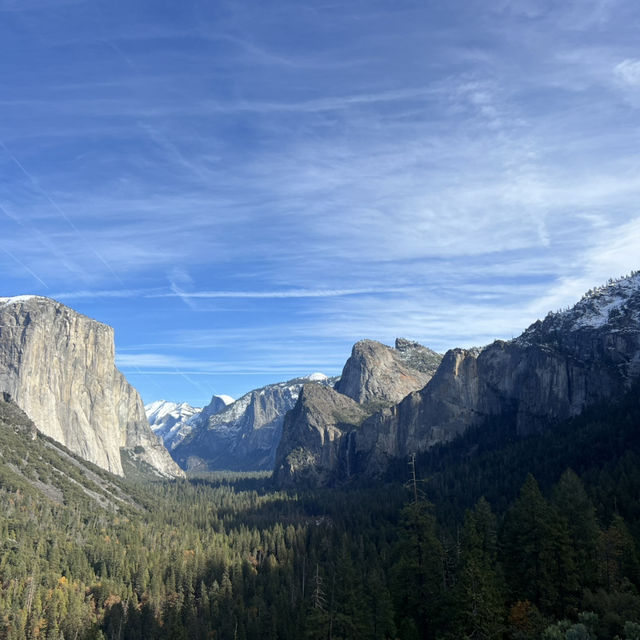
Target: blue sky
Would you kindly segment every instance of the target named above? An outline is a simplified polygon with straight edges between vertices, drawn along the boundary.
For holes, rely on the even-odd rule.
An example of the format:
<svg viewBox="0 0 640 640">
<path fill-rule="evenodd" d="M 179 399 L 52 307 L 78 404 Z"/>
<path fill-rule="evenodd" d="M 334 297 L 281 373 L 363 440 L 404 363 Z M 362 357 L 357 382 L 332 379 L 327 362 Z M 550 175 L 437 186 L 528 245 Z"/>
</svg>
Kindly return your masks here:
<svg viewBox="0 0 640 640">
<path fill-rule="evenodd" d="M 114 327 L 119 365 L 147 402 L 162 398 L 203 405 L 214 392 L 238 396 L 252 387 L 317 371 L 338 374 L 354 341 L 367 337 L 391 343 L 396 335 L 415 339 L 439 351 L 515 336 L 536 319 L 575 302 L 586 289 L 640 267 L 640 5 L 633 0 L 412 1 L 162 1 L 0 0 L 0 295 L 46 294 Z"/>
</svg>

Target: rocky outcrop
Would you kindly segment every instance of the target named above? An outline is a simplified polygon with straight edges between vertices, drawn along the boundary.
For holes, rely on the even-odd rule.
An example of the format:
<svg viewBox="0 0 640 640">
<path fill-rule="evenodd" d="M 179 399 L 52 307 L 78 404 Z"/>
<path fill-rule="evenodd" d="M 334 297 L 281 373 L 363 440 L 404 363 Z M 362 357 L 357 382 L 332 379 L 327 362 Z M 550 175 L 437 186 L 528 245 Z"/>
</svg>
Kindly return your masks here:
<svg viewBox="0 0 640 640">
<path fill-rule="evenodd" d="M 339 379 L 335 386 L 336 391 L 362 404 L 371 403 L 394 404 L 399 402 L 410 393 L 424 387 L 433 376 L 443 356 L 417 343 L 398 338 L 395 349 L 373 340 L 363 340 L 356 343 Z"/>
<path fill-rule="evenodd" d="M 294 407 L 303 385 L 311 380 L 317 381 L 319 385 L 331 385 L 336 381 L 316 372 L 310 376 L 270 385 L 249 392 L 219 412 L 210 406 L 190 420 L 191 432 L 170 452 L 182 468 L 190 470 L 261 470 L 273 468 L 285 414 Z"/>
<path fill-rule="evenodd" d="M 233 398 L 227 395 L 213 395 L 208 405 L 207 405 L 196 415 L 190 420 L 190 424 L 198 425 L 207 424 L 210 417 L 224 411 L 227 407 L 235 402 Z"/>
<path fill-rule="evenodd" d="M 306 384 L 294 408 L 285 418 L 281 440 L 276 457 L 275 476 L 277 482 L 284 485 L 302 481 L 312 484 L 332 482 L 352 474 L 351 462 L 354 454 L 353 447 L 357 440 L 352 435 L 362 422 L 375 411 L 399 402 L 413 391 L 420 389 L 429 382 L 443 357 L 418 343 L 397 338 L 395 349 L 375 341 L 365 340 L 356 343 L 334 390 Z"/>
<path fill-rule="evenodd" d="M 341 438 L 348 438 L 349 447 L 342 447 L 330 473 L 326 471 L 318 480 L 344 478 L 356 475 L 375 475 L 383 472 L 390 460 L 425 450 L 437 443 L 450 440 L 470 427 L 481 426 L 498 417 L 510 421 L 516 434 L 526 434 L 579 414 L 592 404 L 613 399 L 628 389 L 640 374 L 640 274 L 636 273 L 629 277 L 592 291 L 570 310 L 548 315 L 543 321 L 537 321 L 519 337 L 510 341 L 497 341 L 482 349 L 455 349 L 446 353 L 435 375 L 423 389 L 411 393 L 398 404 L 380 410 Z"/>
<path fill-rule="evenodd" d="M 15 298 L 0 298 L 0 391 L 7 393 L 36 425 L 39 431 L 49 436 L 83 458 L 115 474 L 122 475 L 121 449 L 132 449 L 139 459 L 156 469 L 161 475 L 174 476 L 183 474 L 148 425 L 140 396 L 115 367 L 113 329 L 86 317 L 51 299 L 34 296 L 22 296 Z"/>
<path fill-rule="evenodd" d="M 328 387 L 311 383 L 304 386 L 294 409 L 286 415 L 283 430 L 283 435 L 277 452 L 274 479 L 281 485 L 303 482 L 314 485 L 326 484 L 336 475 L 341 459 L 348 464 L 349 456 L 340 455 L 341 449 L 345 446 L 342 442 L 343 437 L 366 418 L 368 413 L 363 407 L 350 398 Z M 349 476 L 349 469 L 345 469 L 344 474 Z"/>
</svg>

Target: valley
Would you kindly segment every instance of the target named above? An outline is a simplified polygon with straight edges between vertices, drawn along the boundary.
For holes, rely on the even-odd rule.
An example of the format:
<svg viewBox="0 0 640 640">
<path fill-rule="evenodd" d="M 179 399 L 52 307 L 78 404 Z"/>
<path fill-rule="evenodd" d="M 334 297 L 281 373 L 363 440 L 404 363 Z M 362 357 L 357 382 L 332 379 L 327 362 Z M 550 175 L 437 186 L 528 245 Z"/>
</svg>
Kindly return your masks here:
<svg viewBox="0 0 640 640">
<path fill-rule="evenodd" d="M 575 306 L 535 322 L 520 337 L 474 349 L 453 349 L 442 356 L 412 341 L 399 339 L 393 348 L 367 339 L 356 343 L 339 379 L 316 374 L 260 388 L 237 399 L 215 396 L 205 409 L 161 401 L 145 407 L 158 436 L 138 420 L 141 402 L 125 383 L 114 371 L 107 329 L 48 299 L 2 299 L 0 441 L 0 636 L 9 640 L 94 640 L 218 638 L 232 640 L 320 638 L 327 639 L 590 638 L 635 640 L 640 630 L 640 277 L 637 272 L 589 292 Z M 119 467 L 105 461 L 83 445 L 92 438 L 117 444 Z M 117 380 L 117 392 L 105 388 L 105 378 Z M 36 375 L 36 362 L 55 363 Z M 39 401 L 33 395 L 34 384 L 43 385 Z M 119 416 L 112 427 L 101 416 Z M 182 469 L 165 462 L 170 453 Z"/>
</svg>

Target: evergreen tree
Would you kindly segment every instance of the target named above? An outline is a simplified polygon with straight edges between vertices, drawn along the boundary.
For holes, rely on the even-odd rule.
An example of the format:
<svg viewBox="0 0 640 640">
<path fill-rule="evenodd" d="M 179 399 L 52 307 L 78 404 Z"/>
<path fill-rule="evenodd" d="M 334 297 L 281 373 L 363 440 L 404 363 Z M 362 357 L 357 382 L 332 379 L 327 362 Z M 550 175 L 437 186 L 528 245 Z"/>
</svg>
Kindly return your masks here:
<svg viewBox="0 0 640 640">
<path fill-rule="evenodd" d="M 454 636 L 482 640 L 500 637 L 505 627 L 504 588 L 499 569 L 496 565 L 497 553 L 497 534 L 496 520 L 487 501 L 481 498 L 472 511 L 467 513 L 462 534 L 461 560 L 458 579 L 451 595 Z"/>
<path fill-rule="evenodd" d="M 436 521 L 432 511 L 432 505 L 423 500 L 415 500 L 403 508 L 401 515 L 401 526 L 398 547 L 398 561 L 394 567 L 396 602 L 395 610 L 401 620 L 413 620 L 414 625 L 404 626 L 409 634 L 414 627 L 419 638 L 425 640 L 434 637 L 441 606 L 441 591 L 443 564 L 443 554 L 442 547 L 436 533 Z"/>
<path fill-rule="evenodd" d="M 502 535 L 505 572 L 512 600 L 529 600 L 547 612 L 562 616 L 573 601 L 578 582 L 572 547 L 566 522 L 551 509 L 542 495 L 534 478 L 528 474 L 519 496 L 507 514 Z"/>
<path fill-rule="evenodd" d="M 599 529 L 596 519 L 594 507 L 584 488 L 582 481 L 570 468 L 563 473 L 553 492 L 552 504 L 558 515 L 566 520 L 578 574 L 579 583 L 584 587 L 592 587 L 596 585 L 598 580 L 597 563 L 597 549 L 599 533 Z"/>
</svg>

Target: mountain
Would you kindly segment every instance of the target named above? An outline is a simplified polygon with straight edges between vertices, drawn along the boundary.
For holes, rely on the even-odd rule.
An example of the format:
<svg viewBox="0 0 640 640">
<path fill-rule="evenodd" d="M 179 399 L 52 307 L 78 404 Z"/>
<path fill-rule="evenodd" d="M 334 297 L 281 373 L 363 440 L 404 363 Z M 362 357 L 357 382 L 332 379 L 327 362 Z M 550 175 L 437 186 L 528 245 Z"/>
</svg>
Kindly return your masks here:
<svg viewBox="0 0 640 640">
<path fill-rule="evenodd" d="M 339 379 L 335 386 L 335 390 L 362 404 L 377 402 L 392 404 L 399 402 L 411 392 L 423 388 L 432 377 L 439 366 L 442 356 L 418 343 L 400 338 L 396 340 L 395 349 L 374 340 L 363 340 L 356 343 Z"/>
<path fill-rule="evenodd" d="M 228 406 L 234 402 L 233 398 L 227 395 L 213 395 L 209 404 L 204 408 L 195 408 L 185 402 L 179 403 L 161 400 L 145 405 L 145 413 L 152 429 L 162 440 L 166 448 L 171 451 L 189 435 L 197 425 L 205 423 L 209 417 L 222 411 Z"/>
<path fill-rule="evenodd" d="M 323 485 L 330 481 L 332 473 L 339 467 L 341 458 L 348 464 L 348 457 L 341 455 L 340 445 L 345 432 L 366 419 L 371 412 L 347 396 L 340 393 L 331 388 L 314 383 L 310 383 L 303 386 L 294 408 L 285 415 L 283 433 L 276 454 L 277 463 L 275 474 L 276 480 L 287 482 L 287 478 L 293 478 L 306 484 Z M 343 473 L 350 474 L 347 468 Z"/>
<path fill-rule="evenodd" d="M 294 409 L 285 418 L 282 436 L 276 454 L 275 478 L 278 482 L 286 484 L 293 479 L 309 484 L 323 484 L 331 481 L 336 469 L 340 469 L 339 475 L 351 475 L 350 459 L 341 452 L 342 448 L 351 448 L 351 438 L 341 438 L 378 410 L 395 404 L 412 392 L 424 387 L 431 379 L 442 359 L 441 355 L 415 342 L 398 337 L 393 348 L 373 340 L 363 340 L 356 343 L 333 389 L 323 389 L 314 384 L 306 384 Z"/>
<path fill-rule="evenodd" d="M 629 389 L 640 373 L 640 272 L 590 291 L 573 308 L 557 313 L 551 313 L 542 321 L 535 322 L 519 337 L 510 341 L 499 340 L 481 349 L 453 349 L 446 353 L 434 376 L 423 389 L 412 392 L 401 402 L 381 409 L 362 422 L 343 429 L 339 437 L 335 434 L 330 446 L 338 455 L 326 456 L 322 450 L 327 444 L 309 436 L 308 449 L 317 465 L 313 476 L 324 482 L 344 481 L 355 475 L 375 476 L 383 473 L 393 461 L 450 440 L 472 427 L 480 427 L 494 420 L 510 420 L 518 434 L 522 436 L 580 414 L 589 406 L 618 397 Z M 293 450 L 307 447 L 299 438 L 303 426 L 286 421 L 275 473 L 280 484 L 295 482 L 300 470 L 286 463 Z M 324 423 L 332 425 L 333 416 L 327 416 Z M 316 415 L 315 424 L 323 424 Z M 308 468 L 303 475 L 310 476 Z"/>
<path fill-rule="evenodd" d="M 323 386 L 332 385 L 336 381 L 318 372 L 306 377 L 269 385 L 246 394 L 221 410 L 217 397 L 200 413 L 189 420 L 189 433 L 171 449 L 171 454 L 182 468 L 190 470 L 262 470 L 272 468 L 281 434 L 284 415 L 293 408 L 304 384 L 312 381 Z"/>
<path fill-rule="evenodd" d="M 181 403 L 177 403 L 164 400 L 159 400 L 144 406 L 146 416 L 153 431 L 156 435 L 162 439 L 166 448 L 170 449 L 183 439 L 190 431 L 189 420 L 195 415 L 199 414 L 202 409 L 193 407 L 185 402 Z"/>
<path fill-rule="evenodd" d="M 116 367 L 113 329 L 78 313 L 54 300 L 37 296 L 21 296 L 12 298 L 0 298 L 0 390 L 28 415 L 40 432 L 50 437 L 81 457 L 117 475 L 124 475 L 122 455 L 126 455 L 128 460 L 151 466 L 162 476 L 179 476 L 183 474 L 149 426 L 140 396 Z"/>
<path fill-rule="evenodd" d="M 188 421 L 189 425 L 188 428 L 190 433 L 194 426 L 197 427 L 208 424 L 209 418 L 225 410 L 229 406 L 235 402 L 233 398 L 227 395 L 213 395 L 208 405 L 207 405 L 190 419 Z"/>
</svg>

